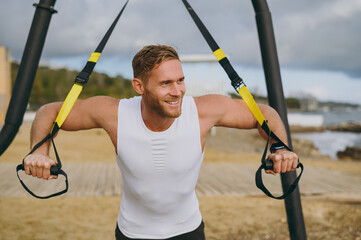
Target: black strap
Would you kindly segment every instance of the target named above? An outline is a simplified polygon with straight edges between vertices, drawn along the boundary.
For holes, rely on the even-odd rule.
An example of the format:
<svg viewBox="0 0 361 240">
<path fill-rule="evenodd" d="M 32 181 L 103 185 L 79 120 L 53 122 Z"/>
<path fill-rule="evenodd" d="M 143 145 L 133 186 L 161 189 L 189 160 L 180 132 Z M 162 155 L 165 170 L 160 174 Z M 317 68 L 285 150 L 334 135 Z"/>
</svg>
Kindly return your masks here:
<svg viewBox="0 0 361 240">
<path fill-rule="evenodd" d="M 261 165 L 258 169 L 256 173 L 255 178 L 256 186 L 261 190 L 268 196 L 275 199 L 280 199 L 278 200 L 284 199 L 290 195 L 295 189 L 296 188 L 301 177 L 303 172 L 303 164 L 298 161 L 298 163 L 297 168 L 301 167 L 301 171 L 299 175 L 294 181 L 286 192 L 282 195 L 277 197 L 271 194 L 268 189 L 264 186 L 262 178 L 262 169 L 268 170 L 272 170 L 273 168 L 273 161 L 266 159 L 268 148 L 270 135 L 269 133 L 268 137 L 261 161 Z M 285 147 L 291 151 L 293 151 L 286 146 Z"/>
<path fill-rule="evenodd" d="M 65 178 L 65 189 L 59 192 L 46 196 L 39 196 L 33 193 L 24 183 L 21 179 L 18 173 L 20 170 L 24 171 L 24 158 L 22 163 L 17 166 L 16 169 L 17 176 L 21 184 L 27 192 L 33 196 L 40 199 L 45 199 L 53 197 L 58 196 L 67 192 L 68 190 L 68 178 L 66 173 L 61 169 L 62 165 L 57 151 L 55 145 L 53 138 L 57 132 L 59 130 L 62 123 L 59 123 L 60 125 L 55 121 L 52 128 L 50 132 L 46 137 L 36 144 L 27 156 L 32 153 L 43 144 L 50 139 L 52 143 L 57 161 L 57 165 L 51 166 L 50 171 L 51 175 L 63 175 Z M 96 64 L 97 60 L 93 60 L 90 58 L 81 72 L 77 76 L 75 79 L 75 84 L 78 84 L 84 86 L 87 82 Z M 100 55 L 104 48 L 108 40 L 125 8 L 129 0 L 126 1 L 126 2 L 115 19 L 98 45 L 94 53 L 96 53 Z"/>
<path fill-rule="evenodd" d="M 94 52 L 95 53 L 102 53 L 103 50 L 113 31 L 118 21 L 129 1 L 129 0 L 126 1 L 126 2 L 116 17 L 104 36 L 101 41 L 98 45 Z M 95 62 L 89 61 L 87 61 L 86 65 L 78 75 L 76 78 L 75 82 L 79 83 L 84 86 L 87 82 L 96 64 L 96 60 Z"/>
<path fill-rule="evenodd" d="M 214 53 L 218 50 L 220 49 L 220 48 L 206 27 L 198 16 L 194 10 L 186 0 L 182 0 L 189 13 L 197 26 L 199 30 L 202 34 L 207 43 L 211 49 Z M 224 59 L 218 60 L 218 61 L 222 67 L 225 71 L 231 81 L 232 85 L 234 88 L 238 88 L 239 86 L 244 85 L 244 83 L 242 79 L 234 69 L 227 57 L 222 58 Z"/>
<path fill-rule="evenodd" d="M 268 135 L 268 139 L 262 159 L 262 164 L 256 173 L 256 185 L 268 196 L 278 199 L 282 199 L 288 196 L 295 189 L 302 174 L 303 170 L 303 166 L 300 162 L 298 165 L 302 170 L 299 176 L 291 186 L 289 190 L 283 195 L 279 197 L 274 197 L 264 186 L 262 181 L 261 170 L 264 169 L 273 169 L 273 162 L 270 160 L 265 160 L 267 154 L 269 139 L 271 137 L 278 142 L 283 145 L 290 151 L 292 151 L 288 146 L 279 139 L 271 130 L 251 95 L 245 86 L 245 84 L 241 78 L 232 66 L 230 62 L 218 45 L 203 23 L 190 5 L 186 0 L 182 0 L 186 8 L 211 49 L 215 55 L 218 61 L 227 74 L 231 81 L 232 85 L 235 89 L 242 97 L 249 108 L 254 115 L 264 131 Z M 241 93 L 248 93 L 244 95 L 249 99 L 245 99 Z M 243 92 L 242 89 L 246 89 Z"/>
<path fill-rule="evenodd" d="M 21 184 L 28 193 L 34 197 L 41 199 L 47 199 L 53 197 L 58 196 L 67 192 L 68 190 L 68 178 L 66 173 L 61 169 L 62 167 L 61 161 L 56 148 L 53 137 L 59 129 L 57 127 L 57 129 L 53 134 L 49 134 L 41 141 L 33 147 L 33 148 L 27 156 L 31 154 L 44 143 L 48 140 L 51 139 L 52 144 L 54 149 L 55 157 L 56 155 L 57 164 L 50 167 L 50 174 L 58 176 L 59 175 L 63 175 L 65 178 L 65 186 L 64 190 L 51 194 L 47 196 L 41 196 L 37 195 L 30 190 L 24 183 L 21 179 L 18 172 L 21 170 L 23 171 L 25 170 L 24 165 L 24 157 L 22 164 L 19 164 L 16 168 L 16 173 L 19 180 Z"/>
</svg>

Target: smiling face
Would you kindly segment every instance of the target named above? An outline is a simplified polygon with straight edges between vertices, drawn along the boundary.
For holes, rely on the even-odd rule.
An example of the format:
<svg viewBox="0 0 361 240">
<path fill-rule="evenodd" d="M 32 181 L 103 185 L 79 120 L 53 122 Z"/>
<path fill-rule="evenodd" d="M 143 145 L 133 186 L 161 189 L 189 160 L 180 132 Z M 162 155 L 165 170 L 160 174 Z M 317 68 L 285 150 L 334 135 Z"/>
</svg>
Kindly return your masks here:
<svg viewBox="0 0 361 240">
<path fill-rule="evenodd" d="M 150 73 L 149 78 L 145 81 L 141 81 L 142 87 L 143 88 L 141 92 L 137 92 L 142 95 L 142 100 L 149 113 L 156 114 L 160 117 L 165 118 L 176 118 L 180 116 L 181 112 L 182 100 L 185 93 L 184 75 L 182 69 L 180 61 L 175 59 L 173 59 L 164 62 L 156 66 Z"/>
</svg>

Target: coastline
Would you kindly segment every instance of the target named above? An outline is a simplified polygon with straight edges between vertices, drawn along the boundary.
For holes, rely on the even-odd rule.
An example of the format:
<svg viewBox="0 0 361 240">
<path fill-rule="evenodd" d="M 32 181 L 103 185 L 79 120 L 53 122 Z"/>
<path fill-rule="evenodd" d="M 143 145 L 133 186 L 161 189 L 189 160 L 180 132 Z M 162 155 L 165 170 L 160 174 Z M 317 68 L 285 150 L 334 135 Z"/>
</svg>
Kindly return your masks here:
<svg viewBox="0 0 361 240">
<path fill-rule="evenodd" d="M 361 151 L 361 124 L 357 122 L 349 122 L 347 123 L 343 123 L 327 126 L 317 127 L 313 127 L 291 126 L 291 130 L 293 138 L 299 140 L 307 140 L 311 142 L 318 150 L 322 155 L 327 155 L 336 160 L 354 160 L 361 161 L 360 153 Z"/>
</svg>

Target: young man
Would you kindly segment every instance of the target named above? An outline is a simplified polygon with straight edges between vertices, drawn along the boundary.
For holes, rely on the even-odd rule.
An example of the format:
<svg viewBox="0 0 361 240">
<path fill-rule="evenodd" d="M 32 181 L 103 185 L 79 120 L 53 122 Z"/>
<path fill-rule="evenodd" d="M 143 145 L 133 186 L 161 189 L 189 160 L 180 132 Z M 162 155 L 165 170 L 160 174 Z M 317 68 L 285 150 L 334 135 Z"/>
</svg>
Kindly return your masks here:
<svg viewBox="0 0 361 240">
<path fill-rule="evenodd" d="M 183 71 L 176 51 L 168 46 L 152 45 L 145 47 L 134 56 L 133 63 L 134 78 L 132 82 L 134 89 L 142 96 L 121 100 L 100 96 L 77 101 L 61 129 L 72 131 L 95 128 L 103 128 L 108 134 L 116 150 L 117 162 L 122 174 L 123 184 L 123 191 L 116 231 L 116 239 L 185 239 L 189 240 L 204 239 L 204 226 L 195 192 L 195 188 L 204 154 L 206 134 L 214 126 L 221 126 L 242 129 L 258 128 L 261 135 L 266 137 L 255 118 L 242 100 L 235 100 L 221 95 L 209 95 L 198 97 L 185 96 L 185 87 Z M 24 161 L 26 174 L 45 179 L 56 178 L 50 175 L 50 166 L 56 162 L 48 157 L 50 143 L 45 143 Z M 48 134 L 62 103 L 51 103 L 40 108 L 34 121 L 31 132 L 31 145 L 33 146 Z M 274 163 L 274 169 L 267 173 L 282 173 L 296 170 L 298 156 L 295 153 L 282 149 L 268 156 Z M 265 105 L 259 105 L 272 130 L 279 136 L 282 141 L 287 142 L 284 126 L 277 113 L 271 108 Z"/>
</svg>

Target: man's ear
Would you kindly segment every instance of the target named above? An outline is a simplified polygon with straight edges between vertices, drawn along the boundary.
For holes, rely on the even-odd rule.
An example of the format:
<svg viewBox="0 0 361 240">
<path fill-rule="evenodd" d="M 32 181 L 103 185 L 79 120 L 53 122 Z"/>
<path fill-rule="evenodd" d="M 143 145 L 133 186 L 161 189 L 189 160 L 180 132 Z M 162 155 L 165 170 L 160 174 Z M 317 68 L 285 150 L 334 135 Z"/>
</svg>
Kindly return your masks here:
<svg viewBox="0 0 361 240">
<path fill-rule="evenodd" d="M 142 95 L 144 92 L 144 84 L 142 80 L 137 78 L 134 78 L 132 81 L 132 85 L 134 89 L 138 94 Z"/>
</svg>

